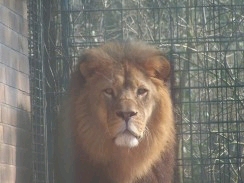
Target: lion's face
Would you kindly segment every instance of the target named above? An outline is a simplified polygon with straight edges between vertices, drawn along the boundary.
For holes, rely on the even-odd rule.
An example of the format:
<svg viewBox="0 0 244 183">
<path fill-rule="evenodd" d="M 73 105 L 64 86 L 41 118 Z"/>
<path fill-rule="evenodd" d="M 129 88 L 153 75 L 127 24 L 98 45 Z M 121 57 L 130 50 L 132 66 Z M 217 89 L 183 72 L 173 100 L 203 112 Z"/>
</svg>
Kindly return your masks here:
<svg viewBox="0 0 244 183">
<path fill-rule="evenodd" d="M 137 146 L 141 138 L 145 135 L 147 123 L 148 123 L 156 102 L 156 88 L 150 79 L 145 76 L 141 71 L 137 70 L 134 66 L 130 66 L 126 69 L 122 66 L 115 66 L 107 71 L 105 72 L 97 72 L 90 81 L 89 84 L 90 91 L 94 91 L 89 96 L 93 102 L 90 107 L 93 109 L 93 117 L 96 123 L 100 123 L 107 132 L 107 133 L 114 141 L 116 145 L 132 147 Z"/>
<path fill-rule="evenodd" d="M 86 115 L 86 120 L 90 127 L 95 128 L 100 128 L 104 133 L 104 137 L 111 141 L 118 146 L 133 147 L 137 146 L 140 142 L 150 131 L 148 128 L 148 124 L 153 123 L 152 118 L 155 108 L 161 100 L 158 93 L 159 85 L 164 89 L 164 79 L 169 75 L 169 63 L 160 56 L 158 52 L 154 53 L 155 51 L 148 56 L 144 56 L 137 58 L 132 58 L 124 56 L 124 58 L 119 55 L 107 55 L 105 47 L 104 50 L 99 50 L 91 51 L 86 54 L 84 63 L 81 63 L 80 70 L 85 79 L 85 83 L 81 92 L 85 93 L 83 96 L 86 102 L 86 111 L 92 114 Z M 165 71 L 161 74 L 161 70 Z"/>
</svg>

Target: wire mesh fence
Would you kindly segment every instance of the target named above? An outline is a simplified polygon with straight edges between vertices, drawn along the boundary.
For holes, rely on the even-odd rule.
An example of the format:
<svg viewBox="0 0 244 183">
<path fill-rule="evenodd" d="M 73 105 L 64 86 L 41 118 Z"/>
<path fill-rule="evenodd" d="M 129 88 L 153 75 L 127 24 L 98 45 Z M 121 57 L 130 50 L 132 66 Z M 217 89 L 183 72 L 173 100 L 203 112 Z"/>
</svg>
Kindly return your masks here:
<svg viewBox="0 0 244 183">
<path fill-rule="evenodd" d="M 179 152 L 177 163 L 179 174 L 177 182 L 186 183 L 200 182 L 205 183 L 240 183 L 244 181 L 244 69 L 244 2 L 240 0 L 184 0 L 180 1 L 174 0 L 165 1 L 159 0 L 105 0 L 101 1 L 91 0 L 29 0 L 30 42 L 29 40 L 31 73 L 33 144 L 33 153 L 34 159 L 33 166 L 34 182 L 53 182 L 52 160 L 53 142 L 52 134 L 55 127 L 55 116 L 59 109 L 60 101 L 66 90 L 70 73 L 82 50 L 115 39 L 123 40 L 132 39 L 140 39 L 156 45 L 163 50 L 167 51 L 170 59 L 174 64 L 175 81 L 173 88 L 176 105 L 175 110 L 178 130 Z"/>
<path fill-rule="evenodd" d="M 43 47 L 44 43 L 42 35 L 42 28 L 41 24 L 36 23 L 38 22 L 42 22 L 42 15 L 41 10 L 40 3 L 33 1 L 29 1 L 28 8 L 29 18 L 28 16 L 29 22 L 29 49 L 30 77 L 31 105 L 31 109 L 32 113 L 31 117 L 32 125 L 32 148 L 33 160 L 32 164 L 33 172 L 33 182 L 40 182 L 44 183 L 46 180 L 46 166 L 47 162 L 46 157 L 46 142 L 47 144 L 46 135 L 46 117 L 44 108 L 45 104 L 45 88 L 44 75 L 45 73 L 43 69 Z"/>
</svg>

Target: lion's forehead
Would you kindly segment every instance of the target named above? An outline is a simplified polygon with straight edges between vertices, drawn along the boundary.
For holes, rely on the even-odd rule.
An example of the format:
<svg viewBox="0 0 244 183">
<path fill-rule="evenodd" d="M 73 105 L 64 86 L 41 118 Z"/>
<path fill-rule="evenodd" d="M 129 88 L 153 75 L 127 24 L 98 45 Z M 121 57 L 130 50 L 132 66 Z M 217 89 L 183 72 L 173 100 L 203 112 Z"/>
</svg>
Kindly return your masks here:
<svg viewBox="0 0 244 183">
<path fill-rule="evenodd" d="M 105 72 L 101 73 L 98 74 L 98 78 L 101 79 L 103 84 L 110 85 L 111 87 L 128 89 L 129 88 L 136 88 L 141 85 L 147 85 L 150 83 L 150 79 L 146 77 L 144 73 L 138 69 L 133 66 L 132 65 L 128 66 L 115 65 L 112 69 L 104 71 Z"/>
</svg>

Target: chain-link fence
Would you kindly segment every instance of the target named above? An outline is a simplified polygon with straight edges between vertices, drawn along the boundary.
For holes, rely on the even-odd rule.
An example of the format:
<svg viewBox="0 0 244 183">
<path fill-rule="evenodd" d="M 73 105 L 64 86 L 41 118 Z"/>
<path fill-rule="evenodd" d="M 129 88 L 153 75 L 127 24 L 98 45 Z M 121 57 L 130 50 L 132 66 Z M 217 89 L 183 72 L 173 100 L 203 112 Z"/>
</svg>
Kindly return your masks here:
<svg viewBox="0 0 244 183">
<path fill-rule="evenodd" d="M 31 73 L 33 144 L 33 153 L 34 159 L 33 166 L 34 182 L 53 182 L 52 157 L 53 145 L 52 131 L 55 127 L 54 119 L 60 104 L 60 100 L 66 89 L 70 73 L 81 51 L 86 48 L 96 46 L 104 42 L 115 39 L 125 40 L 130 39 L 140 39 L 156 45 L 167 52 L 170 59 L 174 64 L 175 82 L 173 88 L 176 104 L 175 110 L 177 121 L 179 145 L 179 152 L 177 164 L 179 171 L 179 182 L 184 183 L 239 183 L 244 182 L 244 73 L 244 0 L 170 0 L 166 1 L 158 0 L 53 0 L 29 0 L 30 42 L 29 40 Z"/>
</svg>

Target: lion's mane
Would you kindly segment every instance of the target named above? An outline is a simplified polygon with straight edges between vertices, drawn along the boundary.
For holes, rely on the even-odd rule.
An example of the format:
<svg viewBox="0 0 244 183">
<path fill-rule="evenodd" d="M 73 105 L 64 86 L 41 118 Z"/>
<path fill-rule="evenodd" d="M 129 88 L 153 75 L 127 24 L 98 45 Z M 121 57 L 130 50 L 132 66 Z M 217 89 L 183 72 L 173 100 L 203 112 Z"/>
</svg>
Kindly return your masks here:
<svg viewBox="0 0 244 183">
<path fill-rule="evenodd" d="M 64 124 L 57 137 L 59 142 L 57 153 L 59 164 L 58 166 L 69 166 L 60 172 L 70 172 L 70 165 L 74 171 L 72 176 L 76 176 L 75 183 L 82 183 L 169 183 L 172 181 L 175 155 L 175 125 L 169 87 L 170 67 L 169 61 L 165 57 L 158 49 L 141 42 L 127 42 L 123 43 L 115 42 L 111 42 L 103 45 L 99 47 L 86 50 L 82 55 L 76 71 L 72 74 L 68 106 L 68 118 L 60 121 Z M 134 133 L 130 134 L 129 130 L 123 130 L 125 121 L 132 126 L 131 128 Z M 60 153 L 64 148 L 66 152 L 68 147 L 73 149 L 68 153 Z M 73 157 L 69 160 L 66 160 L 68 155 Z M 69 130 L 69 135 L 65 134 Z M 68 143 L 70 147 L 64 144 Z"/>
</svg>

